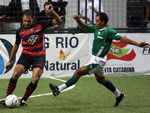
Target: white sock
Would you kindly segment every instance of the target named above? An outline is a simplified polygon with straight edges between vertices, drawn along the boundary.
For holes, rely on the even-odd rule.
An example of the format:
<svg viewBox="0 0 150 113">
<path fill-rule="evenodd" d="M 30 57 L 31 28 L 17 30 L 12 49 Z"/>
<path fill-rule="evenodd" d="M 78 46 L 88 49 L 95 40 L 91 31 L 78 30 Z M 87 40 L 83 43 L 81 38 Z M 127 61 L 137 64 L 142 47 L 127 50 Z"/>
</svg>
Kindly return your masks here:
<svg viewBox="0 0 150 113">
<path fill-rule="evenodd" d="M 114 93 L 116 97 L 119 97 L 121 93 L 117 88 L 116 89 L 113 93 Z"/>
<path fill-rule="evenodd" d="M 61 91 L 67 88 L 66 84 L 61 84 L 63 85 L 58 86 L 59 90 L 60 91 Z"/>
</svg>

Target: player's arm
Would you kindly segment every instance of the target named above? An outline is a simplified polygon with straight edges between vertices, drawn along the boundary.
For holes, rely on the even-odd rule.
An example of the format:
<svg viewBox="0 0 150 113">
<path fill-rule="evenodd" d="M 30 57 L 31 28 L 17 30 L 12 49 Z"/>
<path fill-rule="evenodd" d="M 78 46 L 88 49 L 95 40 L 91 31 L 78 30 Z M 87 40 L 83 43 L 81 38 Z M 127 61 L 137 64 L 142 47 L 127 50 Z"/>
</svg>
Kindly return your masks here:
<svg viewBox="0 0 150 113">
<path fill-rule="evenodd" d="M 73 15 L 73 17 L 81 28 L 86 29 L 86 23 L 84 23 L 81 19 L 80 21 L 80 16 L 78 15 Z"/>
<path fill-rule="evenodd" d="M 13 48 L 12 48 L 9 60 L 10 64 L 11 63 L 17 52 L 19 47 L 19 45 L 14 44 Z"/>
<path fill-rule="evenodd" d="M 81 14 L 78 16 L 83 19 L 89 21 L 87 22 L 91 22 L 90 18 L 86 17 Z"/>
<path fill-rule="evenodd" d="M 146 13 L 144 21 L 146 25 L 148 22 L 148 20 L 150 12 L 150 9 L 147 5 L 146 9 Z"/>
<path fill-rule="evenodd" d="M 128 38 L 125 36 L 123 36 L 120 41 L 121 41 L 128 44 L 134 45 L 140 47 L 148 47 L 150 45 L 148 43 L 144 42 L 137 42 Z"/>
<path fill-rule="evenodd" d="M 52 14 L 54 18 L 52 22 L 53 25 L 56 25 L 57 23 L 57 25 L 61 23 L 61 19 L 59 15 L 53 10 L 53 6 L 51 5 L 50 4 L 49 10 L 51 14 Z"/>
<path fill-rule="evenodd" d="M 6 71 L 8 69 L 12 62 L 18 50 L 19 46 L 19 45 L 14 44 L 13 48 L 12 48 L 11 52 L 8 63 L 5 65 Z"/>
<path fill-rule="evenodd" d="M 52 26 L 51 26 L 46 29 L 55 29 L 59 27 L 57 24 Z"/>
<path fill-rule="evenodd" d="M 16 37 L 16 41 L 11 51 L 8 63 L 5 65 L 6 71 L 8 69 L 12 62 L 18 50 L 20 42 L 21 42 L 21 36 L 20 38 L 19 34 L 17 30 Z"/>
<path fill-rule="evenodd" d="M 91 6 L 88 7 L 92 10 L 92 7 L 94 11 L 98 16 L 99 12 L 96 8 L 94 8 Z"/>
</svg>

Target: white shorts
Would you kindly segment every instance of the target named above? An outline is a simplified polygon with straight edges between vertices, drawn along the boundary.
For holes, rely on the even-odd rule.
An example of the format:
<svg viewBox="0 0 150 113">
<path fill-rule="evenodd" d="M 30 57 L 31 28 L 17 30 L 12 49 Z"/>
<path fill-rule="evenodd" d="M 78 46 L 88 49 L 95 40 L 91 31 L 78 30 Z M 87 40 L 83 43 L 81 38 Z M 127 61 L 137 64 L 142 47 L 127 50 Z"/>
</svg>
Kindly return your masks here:
<svg viewBox="0 0 150 113">
<path fill-rule="evenodd" d="M 93 56 L 91 57 L 89 62 L 87 63 L 89 64 L 84 65 L 87 67 L 89 74 L 92 74 L 93 73 L 101 77 L 105 76 L 104 75 L 103 69 L 106 63 L 106 59 L 108 58 L 105 57 L 103 58 L 91 55 Z"/>
</svg>

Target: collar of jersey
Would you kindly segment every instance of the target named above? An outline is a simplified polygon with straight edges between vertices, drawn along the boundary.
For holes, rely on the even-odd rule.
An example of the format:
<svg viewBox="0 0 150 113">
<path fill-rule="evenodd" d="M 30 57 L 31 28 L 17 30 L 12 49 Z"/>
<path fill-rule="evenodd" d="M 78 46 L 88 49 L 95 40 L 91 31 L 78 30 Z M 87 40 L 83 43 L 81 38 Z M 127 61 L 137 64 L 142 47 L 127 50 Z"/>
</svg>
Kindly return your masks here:
<svg viewBox="0 0 150 113">
<path fill-rule="evenodd" d="M 98 30 L 100 31 L 104 30 L 106 27 L 105 27 L 101 29 Z"/>
</svg>

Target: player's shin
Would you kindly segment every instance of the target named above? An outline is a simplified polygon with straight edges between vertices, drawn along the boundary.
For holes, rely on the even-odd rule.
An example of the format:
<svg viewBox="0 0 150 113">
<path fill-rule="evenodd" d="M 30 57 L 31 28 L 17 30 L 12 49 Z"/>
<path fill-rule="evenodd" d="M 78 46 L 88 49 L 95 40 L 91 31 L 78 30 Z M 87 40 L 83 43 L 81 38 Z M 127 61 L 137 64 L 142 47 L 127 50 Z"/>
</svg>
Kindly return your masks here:
<svg viewBox="0 0 150 113">
<path fill-rule="evenodd" d="M 112 92 L 113 92 L 116 97 L 119 97 L 121 93 L 113 84 L 111 81 L 107 80 L 106 84 L 103 84 L 104 86 Z"/>
<path fill-rule="evenodd" d="M 6 96 L 10 95 L 11 94 L 12 94 L 16 87 L 17 81 L 17 79 L 15 79 L 11 78 L 8 84 L 7 92 Z"/>
<path fill-rule="evenodd" d="M 73 76 L 65 83 L 67 87 L 71 86 L 77 82 L 79 80 L 74 76 Z"/>
<path fill-rule="evenodd" d="M 34 84 L 31 82 L 26 89 L 26 91 L 24 97 L 21 99 L 26 101 L 32 93 L 33 93 L 37 86 L 37 84 Z"/>
</svg>

